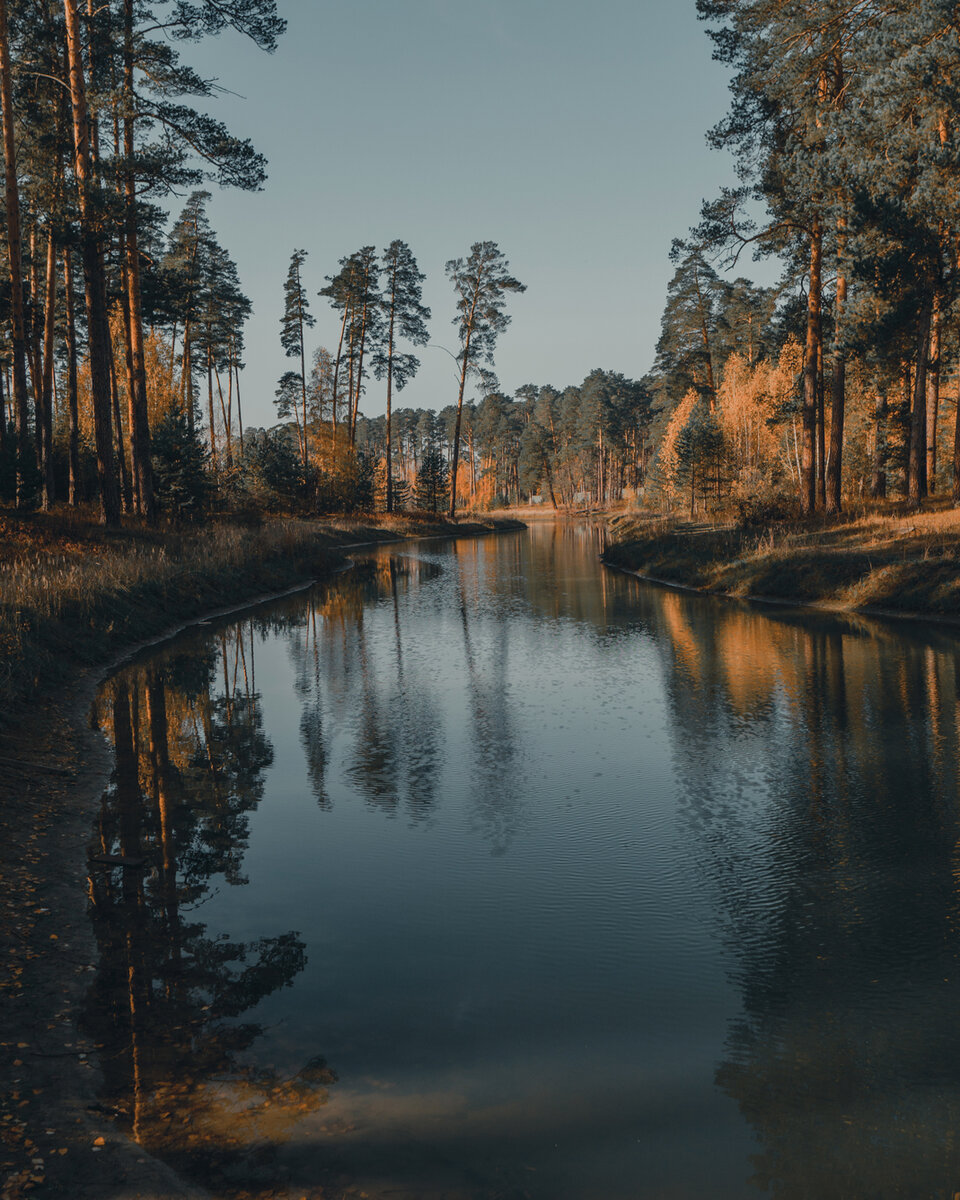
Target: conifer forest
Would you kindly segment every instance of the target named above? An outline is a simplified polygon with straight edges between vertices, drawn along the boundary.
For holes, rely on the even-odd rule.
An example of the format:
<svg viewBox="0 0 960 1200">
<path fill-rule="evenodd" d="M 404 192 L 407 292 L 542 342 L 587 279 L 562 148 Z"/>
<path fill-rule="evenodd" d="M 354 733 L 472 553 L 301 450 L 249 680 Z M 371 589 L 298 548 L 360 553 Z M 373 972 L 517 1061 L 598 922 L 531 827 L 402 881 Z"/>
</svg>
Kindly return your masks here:
<svg viewBox="0 0 960 1200">
<path fill-rule="evenodd" d="M 21 509 L 96 503 L 106 525 L 263 503 L 314 511 L 503 506 L 537 498 L 553 506 L 600 505 L 630 496 L 699 511 L 768 499 L 813 512 L 840 513 L 849 498 L 960 496 L 956 387 L 955 15 L 948 5 L 698 3 L 698 12 L 732 78 L 730 111 L 710 130 L 710 142 L 733 153 L 740 183 L 704 202 L 700 222 L 672 243 L 670 279 L 655 356 L 636 380 L 598 366 L 581 381 L 527 382 L 504 395 L 493 372 L 495 343 L 509 322 L 508 294 L 523 291 L 498 245 L 483 241 L 447 265 L 458 338 L 458 386 L 442 408 L 405 408 L 400 394 L 418 375 L 417 350 L 432 337 L 417 259 L 406 241 L 364 246 L 328 265 L 323 288 L 307 286 L 308 250 L 293 250 L 282 295 L 256 298 L 282 312 L 278 352 L 291 361 L 277 379 L 274 425 L 245 430 L 241 389 L 250 298 L 206 213 L 212 185 L 257 190 L 267 180 L 264 156 L 205 112 L 212 85 L 183 62 L 179 47 L 236 29 L 266 53 L 275 50 L 285 24 L 269 0 L 148 6 L 14 3 L 0 18 L 5 174 L 0 499 Z M 339 329 L 335 346 L 311 344 L 317 304 L 331 306 Z M 782 263 L 779 282 L 759 287 L 742 273 L 754 255 Z"/>
</svg>

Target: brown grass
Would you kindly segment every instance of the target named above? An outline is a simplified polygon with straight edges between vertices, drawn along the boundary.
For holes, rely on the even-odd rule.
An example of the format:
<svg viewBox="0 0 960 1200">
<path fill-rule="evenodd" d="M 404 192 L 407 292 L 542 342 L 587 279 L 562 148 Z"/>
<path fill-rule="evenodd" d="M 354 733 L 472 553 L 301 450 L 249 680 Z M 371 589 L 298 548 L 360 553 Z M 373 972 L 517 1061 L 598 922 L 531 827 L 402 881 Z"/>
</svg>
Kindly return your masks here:
<svg viewBox="0 0 960 1200">
<path fill-rule="evenodd" d="M 669 582 L 735 596 L 796 601 L 846 610 L 878 609 L 906 613 L 926 613 L 943 617 L 960 617 L 960 512 L 950 509 L 906 515 L 871 513 L 831 525 L 811 522 L 752 529 L 734 526 L 697 526 L 667 518 L 624 517 L 611 523 L 612 538 L 605 561 Z"/>
<path fill-rule="evenodd" d="M 107 532 L 80 514 L 18 516 L 0 512 L 0 723 L 10 720 L 17 704 L 39 689 L 56 684 L 69 671 L 108 659 L 124 646 L 148 639 L 199 615 L 284 589 L 329 571 L 344 559 L 339 549 L 353 543 L 452 533 L 477 533 L 510 526 L 509 522 L 486 519 L 452 524 L 430 515 L 360 516 L 322 522 L 275 518 L 255 526 L 217 524 L 189 532 L 149 531 L 133 528 Z"/>
</svg>

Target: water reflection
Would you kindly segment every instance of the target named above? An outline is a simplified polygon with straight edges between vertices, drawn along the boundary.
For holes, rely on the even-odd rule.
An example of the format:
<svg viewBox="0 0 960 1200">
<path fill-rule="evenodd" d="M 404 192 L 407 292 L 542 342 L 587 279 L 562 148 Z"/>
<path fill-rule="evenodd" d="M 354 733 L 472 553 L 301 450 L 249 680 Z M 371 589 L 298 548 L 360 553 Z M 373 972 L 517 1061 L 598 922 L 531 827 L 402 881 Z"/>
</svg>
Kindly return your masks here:
<svg viewBox="0 0 960 1200">
<path fill-rule="evenodd" d="M 169 653 L 119 674 L 100 692 L 93 716 L 113 741 L 117 768 L 103 799 L 91 852 L 90 897 L 92 918 L 100 950 L 100 967 L 86 1007 L 85 1025 L 100 1046 L 105 1078 L 105 1102 L 120 1116 L 136 1140 L 202 1180 L 217 1185 L 244 1181 L 302 1114 L 326 1103 L 326 1088 L 336 1077 L 318 1057 L 287 1078 L 241 1060 L 263 1029 L 241 1018 L 269 994 L 292 983 L 305 966 L 305 944 L 294 931 L 243 943 L 213 932 L 196 916 L 216 885 L 240 887 L 251 812 L 263 798 L 263 772 L 274 756 L 264 735 L 254 677 L 254 643 L 243 625 L 187 652 Z"/>
<path fill-rule="evenodd" d="M 960 1188 L 960 1080 L 958 879 L 960 751 L 957 643 L 949 632 L 780 613 L 774 617 L 662 593 L 640 596 L 643 615 L 661 635 L 680 792 L 708 891 L 714 898 L 744 1011 L 731 1023 L 716 1081 L 735 1100 L 760 1139 L 751 1183 L 777 1198 L 954 1197 Z"/>
<path fill-rule="evenodd" d="M 401 1196 L 583 1200 L 764 1194 L 781 1200 L 946 1197 L 960 1193 L 960 1063 L 958 942 L 960 655 L 950 632 L 722 603 L 659 589 L 599 568 L 600 530 L 557 523 L 515 536 L 373 552 L 348 574 L 233 625 L 203 630 L 116 676 L 101 692 L 94 717 L 115 742 L 117 768 L 96 828 L 90 900 L 103 956 L 86 1018 L 104 1049 L 106 1097 L 138 1139 L 220 1193 Z"/>
</svg>

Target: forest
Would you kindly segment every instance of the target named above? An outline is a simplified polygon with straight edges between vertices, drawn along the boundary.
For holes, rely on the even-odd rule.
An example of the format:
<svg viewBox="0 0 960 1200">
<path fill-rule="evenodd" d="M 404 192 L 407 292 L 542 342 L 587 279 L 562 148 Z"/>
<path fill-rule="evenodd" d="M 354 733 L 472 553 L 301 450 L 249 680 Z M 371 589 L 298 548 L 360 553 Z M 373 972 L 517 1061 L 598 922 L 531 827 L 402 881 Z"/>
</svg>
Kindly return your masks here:
<svg viewBox="0 0 960 1200">
<path fill-rule="evenodd" d="M 960 428 L 956 403 L 957 189 L 957 20 L 953 5 L 832 1 L 815 5 L 737 0 L 698 0 L 698 14 L 708 26 L 716 57 L 732 71 L 730 109 L 709 133 L 711 144 L 734 154 L 739 183 L 703 204 L 700 223 L 672 247 L 674 273 L 668 292 L 652 385 L 666 417 L 659 436 L 656 487 L 695 512 L 729 496 L 747 503 L 783 501 L 807 514 L 839 514 L 846 501 L 901 495 L 917 507 L 934 492 L 960 499 Z M 784 265 L 779 284 L 768 289 L 731 275 L 747 251 Z"/>
<path fill-rule="evenodd" d="M 957 402 L 956 20 L 951 6 L 840 0 L 805 7 L 781 0 L 697 0 L 717 58 L 731 70 L 731 106 L 708 140 L 734 155 L 739 183 L 704 203 L 699 223 L 670 250 L 672 269 L 654 363 L 640 380 L 597 367 L 577 384 L 528 383 L 505 395 L 493 371 L 496 342 L 510 323 L 509 298 L 525 290 L 497 243 L 483 240 L 447 263 L 458 342 L 450 404 L 438 411 L 398 404 L 431 337 L 418 260 L 404 240 L 348 252 L 314 292 L 305 284 L 307 250 L 293 250 L 281 296 L 278 353 L 289 361 L 277 384 L 273 428 L 245 427 L 241 394 L 245 325 L 253 306 L 207 215 L 211 184 L 256 190 L 267 177 L 263 155 L 204 111 L 214 85 L 184 63 L 180 48 L 232 29 L 270 53 L 285 28 L 273 0 L 105 4 L 0 3 L 0 99 L 5 168 L 0 321 L 0 502 L 21 509 L 97 506 L 103 524 L 195 519 L 209 513 L 492 509 L 533 500 L 558 510 L 631 501 L 655 511 L 840 513 L 848 502 L 901 496 L 916 506 L 935 493 L 960 498 L 960 427 Z M 336 346 L 309 346 L 318 300 L 333 308 L 339 332 Z M 759 287 L 738 272 L 748 254 L 771 260 L 781 272 L 777 284 Z"/>
<path fill-rule="evenodd" d="M 302 273 L 307 251 L 294 250 L 283 292 L 279 350 L 292 361 L 277 383 L 275 428 L 245 429 L 241 393 L 245 323 L 253 308 L 228 249 L 221 245 L 208 217 L 209 183 L 255 191 L 266 180 L 264 157 L 202 110 L 214 87 L 183 62 L 178 47 L 234 29 L 269 53 L 285 27 L 272 0 L 93 6 L 43 3 L 0 5 L 0 75 L 5 167 L 5 225 L 0 353 L 0 499 L 22 511 L 95 505 L 107 527 L 128 516 L 146 523 L 252 510 L 308 513 L 400 508 L 491 507 L 517 502 L 542 482 L 555 506 L 579 495 L 618 495 L 644 471 L 650 405 L 643 387 L 616 374 L 595 371 L 579 389 L 521 388 L 515 400 L 500 394 L 492 368 L 496 338 L 508 326 L 507 295 L 525 290 L 495 242 L 476 242 L 467 256 L 448 262 L 459 341 L 457 402 L 437 413 L 392 408 L 420 365 L 411 348 L 427 343 L 429 312 L 420 299 L 423 276 L 407 243 L 396 239 L 381 254 L 370 245 L 344 257 L 319 294 L 338 314 L 337 348 L 306 351 L 305 336 L 315 323 Z M 374 398 L 374 377 L 386 398 L 386 418 L 364 418 L 360 400 Z"/>
</svg>

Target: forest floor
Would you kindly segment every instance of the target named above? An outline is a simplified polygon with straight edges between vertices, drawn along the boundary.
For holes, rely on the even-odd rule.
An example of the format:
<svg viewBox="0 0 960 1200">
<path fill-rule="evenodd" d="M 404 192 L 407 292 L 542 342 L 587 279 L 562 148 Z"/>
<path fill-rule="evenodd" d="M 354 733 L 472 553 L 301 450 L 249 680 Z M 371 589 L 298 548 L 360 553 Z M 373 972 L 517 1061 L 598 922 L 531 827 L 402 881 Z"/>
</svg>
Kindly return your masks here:
<svg viewBox="0 0 960 1200">
<path fill-rule="evenodd" d="M 78 1028 L 78 1016 L 96 964 L 96 949 L 86 908 L 90 824 L 110 775 L 112 761 L 104 739 L 89 728 L 88 716 L 97 683 L 134 651 L 213 614 L 249 606 L 339 569 L 350 546 L 412 538 L 480 534 L 523 527 L 508 517 L 474 517 L 456 522 L 413 516 L 349 518 L 320 521 L 274 520 L 252 529 L 220 524 L 189 533 L 106 531 L 91 522 L 38 514 L 28 517 L 0 513 L 0 881 L 0 1200 L 63 1198 L 83 1200 L 199 1200 L 202 1195 L 128 1139 L 98 1101 L 99 1071 L 95 1048 Z"/>
<path fill-rule="evenodd" d="M 801 604 L 842 611 L 960 619 L 960 511 L 943 506 L 930 511 L 907 512 L 893 508 L 831 523 L 821 521 L 787 522 L 762 528 L 706 524 L 634 513 L 614 517 L 610 522 L 610 539 L 603 561 L 655 581 L 740 598 Z"/>
</svg>

